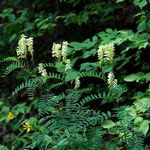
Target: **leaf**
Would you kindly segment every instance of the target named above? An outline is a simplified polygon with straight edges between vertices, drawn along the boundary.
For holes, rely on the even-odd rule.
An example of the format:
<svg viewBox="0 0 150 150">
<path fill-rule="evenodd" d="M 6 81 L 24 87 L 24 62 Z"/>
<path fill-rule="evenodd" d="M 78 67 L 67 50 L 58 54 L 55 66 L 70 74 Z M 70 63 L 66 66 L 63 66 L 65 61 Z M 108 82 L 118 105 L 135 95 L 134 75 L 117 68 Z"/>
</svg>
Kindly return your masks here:
<svg viewBox="0 0 150 150">
<path fill-rule="evenodd" d="M 127 76 L 123 79 L 127 82 L 132 82 L 138 80 L 139 80 L 139 76 L 135 74 L 132 74 Z"/>
<path fill-rule="evenodd" d="M 81 43 L 77 42 L 72 42 L 68 44 L 70 45 L 68 46 L 74 47 L 72 48 L 76 51 L 81 50 L 83 49 L 83 45 Z"/>
<path fill-rule="evenodd" d="M 142 10 L 143 7 L 147 5 L 147 0 L 134 0 L 134 4 L 137 6 L 139 6 Z"/>
<path fill-rule="evenodd" d="M 103 128 L 109 129 L 115 126 L 115 123 L 114 122 L 110 120 L 107 120 L 103 122 L 102 125 Z"/>
<path fill-rule="evenodd" d="M 137 110 L 140 112 L 144 112 L 149 109 L 150 105 L 150 97 L 142 97 L 144 98 L 137 100 L 139 101 L 134 102 L 134 106 L 135 105 Z"/>
<path fill-rule="evenodd" d="M 144 120 L 140 125 L 139 129 L 140 129 L 141 132 L 145 135 L 146 135 L 149 129 L 149 125 L 150 121 L 148 120 Z"/>
<path fill-rule="evenodd" d="M 148 73 L 144 75 L 144 78 L 147 80 L 145 81 L 150 81 L 150 73 Z"/>
<path fill-rule="evenodd" d="M 2 106 L 1 112 L 5 113 L 9 112 L 10 108 L 6 106 L 4 106 L 3 108 Z"/>
<path fill-rule="evenodd" d="M 77 71 L 73 70 L 69 70 L 66 75 L 65 80 L 68 81 L 74 80 L 78 77 L 79 73 Z"/>
<path fill-rule="evenodd" d="M 92 65 L 91 67 L 90 63 L 83 63 L 82 65 L 81 63 L 80 71 L 86 70 L 87 71 L 93 70 L 92 69 Z"/>
<path fill-rule="evenodd" d="M 0 145 L 0 150 L 8 150 L 8 148 L 2 145 Z"/>
<path fill-rule="evenodd" d="M 62 62 L 58 62 L 55 64 L 55 68 L 56 67 L 58 72 L 64 72 L 65 71 L 65 67 L 63 63 Z"/>
<path fill-rule="evenodd" d="M 130 115 L 132 118 L 133 119 L 135 119 L 136 115 L 137 117 L 136 110 L 132 107 L 128 107 L 130 108 L 126 108 L 125 110 L 129 116 Z"/>
<path fill-rule="evenodd" d="M 87 51 L 83 54 L 83 58 L 87 58 L 91 56 L 92 55 L 91 51 Z"/>
<path fill-rule="evenodd" d="M 134 124 L 138 124 L 142 122 L 143 120 L 143 118 L 141 117 L 136 117 L 134 121 Z"/>
<path fill-rule="evenodd" d="M 10 35 L 9 42 L 11 42 L 16 39 L 17 35 L 18 34 L 13 34 L 11 37 Z"/>
<path fill-rule="evenodd" d="M 123 0 L 117 0 L 116 3 L 119 3 L 125 1 Z"/>
<path fill-rule="evenodd" d="M 87 51 L 83 54 L 83 58 L 87 58 L 91 56 L 94 56 L 96 54 L 97 50 L 95 49 L 90 50 L 92 51 Z"/>
<path fill-rule="evenodd" d="M 139 73 L 129 75 L 124 78 L 125 81 L 127 82 L 131 82 L 136 81 L 137 82 L 142 79 L 143 79 L 144 75 L 144 73 L 142 72 L 137 72 Z"/>
<path fill-rule="evenodd" d="M 140 22 L 137 28 L 138 31 L 141 32 L 145 30 L 147 25 L 146 20 L 144 20 Z"/>
</svg>

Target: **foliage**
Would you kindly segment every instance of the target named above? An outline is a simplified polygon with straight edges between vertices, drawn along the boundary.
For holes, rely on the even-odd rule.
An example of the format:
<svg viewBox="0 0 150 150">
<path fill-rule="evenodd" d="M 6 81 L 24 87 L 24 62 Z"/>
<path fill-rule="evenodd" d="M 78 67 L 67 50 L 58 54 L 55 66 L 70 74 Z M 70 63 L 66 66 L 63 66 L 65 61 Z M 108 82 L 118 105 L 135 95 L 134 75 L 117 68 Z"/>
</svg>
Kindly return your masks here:
<svg viewBox="0 0 150 150">
<path fill-rule="evenodd" d="M 0 16 L 2 20 L 0 28 L 2 34 L 0 44 L 2 48 L 0 61 L 1 65 L 0 114 L 0 149 L 12 149 L 25 150 L 29 149 L 74 150 L 100 150 L 98 149 L 110 150 L 114 149 L 119 150 L 127 149 L 144 150 L 148 150 L 150 133 L 149 132 L 150 116 L 149 112 L 150 108 L 150 88 L 149 84 L 150 78 L 148 54 L 149 42 L 150 38 L 149 31 L 149 12 L 148 10 L 150 2 L 145 0 L 129 0 L 128 2 L 124 0 L 97 1 L 63 0 L 50 2 L 37 0 L 25 2 L 21 0 L 14 1 L 9 0 L 9 4 L 2 0 L 2 4 L 3 8 Z M 122 16 L 124 20 L 124 24 L 119 24 Z"/>
</svg>

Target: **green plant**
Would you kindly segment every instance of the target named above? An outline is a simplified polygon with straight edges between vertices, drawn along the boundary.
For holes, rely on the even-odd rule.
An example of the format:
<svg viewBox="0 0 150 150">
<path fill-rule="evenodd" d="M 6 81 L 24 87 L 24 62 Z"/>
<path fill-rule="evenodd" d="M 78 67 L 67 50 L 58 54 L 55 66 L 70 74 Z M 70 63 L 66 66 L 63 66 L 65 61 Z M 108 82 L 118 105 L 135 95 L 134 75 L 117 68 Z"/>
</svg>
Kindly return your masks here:
<svg viewBox="0 0 150 150">
<path fill-rule="evenodd" d="M 129 150 L 133 149 L 138 150 L 148 150 L 149 146 L 149 126 L 150 122 L 149 107 L 150 109 L 149 96 L 149 69 L 150 71 L 149 60 L 149 0 L 136 0 L 132 1 L 118 0 L 103 1 L 91 0 L 87 1 L 73 0 L 69 0 L 43 1 L 37 0 L 25 2 L 21 0 L 7 0 L 9 1 L 2 0 L 0 7 L 1 11 L 0 16 L 1 20 L 0 25 L 0 30 L 2 34 L 0 37 L 1 56 L 0 60 L 1 68 L 0 82 L 1 86 L 0 91 L 0 144 L 0 149 L 14 149 L 23 150 L 28 149 L 77 150 L 97 150 L 101 149 L 108 150 Z M 22 33 L 21 37 L 16 48 L 16 43 Z"/>
<path fill-rule="evenodd" d="M 10 64 L 4 71 L 4 76 L 11 74 L 15 71 L 19 73 L 21 71 L 24 75 L 21 80 L 24 82 L 17 86 L 9 98 L 10 99 L 19 94 L 24 93 L 22 99 L 27 93 L 28 97 L 25 101 L 18 104 L 14 104 L 14 107 L 11 109 L 3 107 L 4 112 L 4 116 L 0 123 L 7 124 L 11 122 L 11 125 L 15 124 L 12 131 L 17 132 L 18 129 L 21 134 L 14 136 L 11 146 L 18 149 L 31 149 L 36 148 L 43 149 L 100 149 L 98 148 L 109 149 L 109 144 L 112 143 L 112 147 L 116 147 L 117 149 L 126 147 L 126 148 L 130 149 L 129 141 L 133 137 L 138 138 L 134 146 L 138 149 L 142 149 L 142 132 L 145 136 L 148 131 L 148 125 L 149 121 L 145 120 L 139 124 L 139 116 L 142 120 L 142 117 L 136 113 L 143 110 L 138 107 L 138 103 L 143 101 L 139 100 L 129 107 L 122 107 L 119 109 L 115 109 L 116 107 L 120 107 L 123 100 L 125 100 L 123 95 L 126 91 L 126 89 L 123 85 L 119 84 L 113 73 L 116 61 L 119 57 L 115 59 L 115 42 L 103 45 L 103 40 L 97 48 L 98 42 L 98 37 L 94 36 L 92 41 L 87 40 L 82 43 L 72 42 L 73 43 L 63 42 L 59 44 L 54 43 L 52 49 L 52 56 L 55 60 L 54 63 L 40 63 L 36 66 L 33 56 L 33 41 L 28 45 L 28 38 L 24 34 L 18 42 L 17 57 L 13 57 L 5 58 L 3 62 L 9 62 Z M 93 62 L 83 61 L 92 56 L 96 54 L 97 58 Z M 83 63 L 78 67 L 78 58 L 82 58 Z M 146 109 L 148 109 L 147 104 L 144 99 Z M 79 50 L 80 52 L 80 57 L 77 57 Z M 91 107 L 92 102 L 96 107 Z M 91 51 L 84 51 L 85 48 Z M 108 137 L 110 142 L 106 142 Z M 109 107 L 108 104 L 112 104 Z M 92 51 L 95 53 L 90 53 Z"/>
</svg>

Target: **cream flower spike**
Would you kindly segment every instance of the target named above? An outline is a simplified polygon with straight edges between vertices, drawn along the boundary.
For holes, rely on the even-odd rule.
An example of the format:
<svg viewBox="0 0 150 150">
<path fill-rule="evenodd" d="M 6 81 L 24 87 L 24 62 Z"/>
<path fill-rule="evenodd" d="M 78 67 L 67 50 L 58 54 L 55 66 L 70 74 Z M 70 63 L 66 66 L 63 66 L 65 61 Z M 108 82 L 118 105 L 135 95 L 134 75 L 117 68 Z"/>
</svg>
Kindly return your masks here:
<svg viewBox="0 0 150 150">
<path fill-rule="evenodd" d="M 47 77 L 47 72 L 45 68 L 44 68 L 42 63 L 39 63 L 38 68 L 38 73 L 42 74 L 41 75 L 41 76 L 46 77 Z"/>
<path fill-rule="evenodd" d="M 76 77 L 75 84 L 75 89 L 79 88 L 80 86 L 80 81 L 79 76 L 77 79 Z"/>
<path fill-rule="evenodd" d="M 98 60 L 101 62 L 102 61 L 104 56 L 104 52 L 105 46 L 103 45 L 101 46 L 99 46 L 98 51 Z"/>
<path fill-rule="evenodd" d="M 113 61 L 115 48 L 114 49 L 114 44 L 108 44 L 106 47 L 105 51 L 105 55 L 104 55 L 106 59 L 107 60 L 111 62 Z"/>
<path fill-rule="evenodd" d="M 20 58 L 26 58 L 27 56 L 27 47 L 26 36 L 23 34 L 22 33 L 20 40 L 18 42 L 17 52 L 16 50 L 17 54 L 17 57 Z"/>
<path fill-rule="evenodd" d="M 68 48 L 68 44 L 70 44 L 66 41 L 65 40 L 62 44 L 61 54 L 62 56 L 62 61 L 65 62 L 67 56 Z"/>
<path fill-rule="evenodd" d="M 107 61 L 112 62 L 114 57 L 114 53 L 115 55 L 114 50 L 115 52 L 114 44 L 107 44 L 103 45 L 100 45 L 98 49 L 98 59 L 100 63 L 103 61 Z"/>
<path fill-rule="evenodd" d="M 27 57 L 28 51 L 33 58 L 33 51 L 34 53 L 33 46 L 33 38 L 31 37 L 27 38 L 24 34 L 22 34 L 20 40 L 18 41 L 18 45 L 16 53 L 17 53 L 17 57 L 23 59 L 23 58 L 27 58 Z"/>
<path fill-rule="evenodd" d="M 115 87 L 117 84 L 117 79 L 115 79 L 114 75 L 111 71 L 108 75 L 107 84 L 108 82 L 109 87 Z"/>
<path fill-rule="evenodd" d="M 61 44 L 59 44 L 53 43 L 52 50 L 52 57 L 57 57 L 55 58 L 61 59 Z"/>
<path fill-rule="evenodd" d="M 33 51 L 34 53 L 33 46 L 33 38 L 31 37 L 27 39 L 28 52 L 29 52 L 32 57 L 33 55 Z"/>
<path fill-rule="evenodd" d="M 70 68 L 71 70 L 71 63 L 70 59 L 66 59 L 65 63 L 66 63 L 65 67 L 65 71 L 69 70 Z"/>
</svg>

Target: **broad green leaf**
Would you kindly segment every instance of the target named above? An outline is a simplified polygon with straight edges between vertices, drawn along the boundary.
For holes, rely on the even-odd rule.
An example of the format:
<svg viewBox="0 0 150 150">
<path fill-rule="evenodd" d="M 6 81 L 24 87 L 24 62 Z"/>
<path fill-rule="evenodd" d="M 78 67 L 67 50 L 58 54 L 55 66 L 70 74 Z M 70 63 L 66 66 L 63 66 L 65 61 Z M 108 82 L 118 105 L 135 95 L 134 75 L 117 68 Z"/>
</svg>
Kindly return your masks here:
<svg viewBox="0 0 150 150">
<path fill-rule="evenodd" d="M 130 108 L 126 108 L 125 110 L 127 113 L 128 114 L 132 117 L 133 120 L 137 115 L 136 110 L 137 109 L 132 108 L 134 107 L 128 107 Z"/>
<path fill-rule="evenodd" d="M 0 150 L 8 150 L 8 148 L 2 145 L 0 145 Z"/>
<path fill-rule="evenodd" d="M 83 58 L 87 58 L 91 56 L 94 56 L 96 54 L 97 50 L 95 49 L 90 50 L 92 51 L 87 51 L 83 54 Z"/>
<path fill-rule="evenodd" d="M 144 112 L 149 109 L 150 105 L 150 97 L 144 97 L 144 98 L 137 100 L 139 101 L 134 102 L 134 104 L 136 108 L 139 112 Z"/>
<path fill-rule="evenodd" d="M 138 124 L 142 122 L 143 120 L 143 118 L 141 117 L 136 117 L 134 121 L 134 124 Z"/>
<path fill-rule="evenodd" d="M 6 113 L 10 111 L 10 108 L 6 106 L 4 106 L 3 108 L 2 106 L 1 112 Z"/>
<path fill-rule="evenodd" d="M 131 82 L 136 81 L 137 82 L 142 79 L 143 79 L 143 78 L 145 74 L 142 72 L 137 72 L 139 73 L 129 75 L 124 78 L 125 81 L 127 82 Z"/>
<path fill-rule="evenodd" d="M 150 121 L 148 120 L 144 120 L 140 125 L 139 130 L 145 135 L 146 135 L 149 129 L 149 127 Z"/>
<path fill-rule="evenodd" d="M 123 79 L 127 82 L 132 82 L 140 79 L 140 77 L 139 76 L 135 74 L 132 74 L 127 76 Z"/>
<path fill-rule="evenodd" d="M 150 73 L 148 73 L 144 75 L 144 78 L 147 80 L 145 81 L 150 81 Z"/>
<path fill-rule="evenodd" d="M 69 46 L 73 47 L 74 51 L 78 51 L 83 49 L 83 45 L 81 43 L 77 42 L 73 42 L 69 43 Z"/>
<path fill-rule="evenodd" d="M 115 126 L 115 123 L 114 122 L 110 120 L 107 120 L 103 122 L 102 125 L 103 128 L 109 129 Z"/>
<path fill-rule="evenodd" d="M 85 71 L 90 71 L 94 68 L 89 64 L 91 63 L 83 63 L 82 65 L 81 63 L 80 71 L 87 70 Z"/>
<path fill-rule="evenodd" d="M 144 20 L 140 22 L 137 28 L 138 32 L 141 32 L 145 30 L 147 25 L 146 20 Z"/>
<path fill-rule="evenodd" d="M 55 68 L 56 67 L 58 72 L 64 72 L 65 70 L 65 66 L 62 62 L 58 62 L 55 64 Z"/>
<path fill-rule="evenodd" d="M 139 6 L 142 10 L 143 7 L 147 5 L 147 0 L 134 0 L 134 4 L 137 6 Z"/>
</svg>

